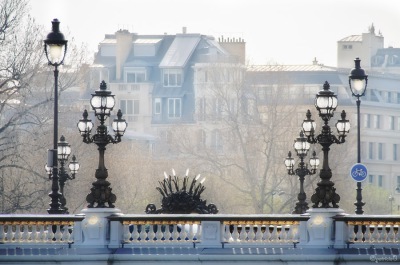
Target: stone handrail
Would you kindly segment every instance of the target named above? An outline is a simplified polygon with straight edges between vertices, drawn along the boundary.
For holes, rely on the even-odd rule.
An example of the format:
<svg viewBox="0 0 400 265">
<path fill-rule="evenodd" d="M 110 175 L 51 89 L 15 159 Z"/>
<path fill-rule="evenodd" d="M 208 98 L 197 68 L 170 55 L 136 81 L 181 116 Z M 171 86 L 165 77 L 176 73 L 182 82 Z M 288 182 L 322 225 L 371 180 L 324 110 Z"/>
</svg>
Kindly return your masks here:
<svg viewBox="0 0 400 265">
<path fill-rule="evenodd" d="M 302 221 L 305 223 L 309 218 L 308 216 L 290 215 L 206 215 L 193 214 L 189 215 L 152 214 L 148 215 L 117 215 L 108 217 L 111 223 L 111 234 L 115 234 L 115 230 L 119 230 L 120 237 L 124 245 L 128 244 L 164 244 L 168 243 L 179 244 L 191 244 L 195 243 L 216 245 L 223 244 L 226 246 L 241 244 L 272 244 L 293 246 L 293 243 L 299 242 L 300 232 L 299 226 Z"/>
<path fill-rule="evenodd" d="M 70 244 L 74 242 L 75 222 L 82 221 L 85 216 L 63 215 L 8 215 L 0 214 L 0 244 L 64 244 Z"/>
<path fill-rule="evenodd" d="M 336 238 L 343 238 L 349 247 L 352 246 L 356 247 L 362 245 L 378 245 L 376 244 L 395 245 L 400 243 L 400 233 L 399 229 L 400 223 L 400 215 L 344 215 L 340 216 L 337 216 L 333 218 L 336 224 Z"/>
</svg>

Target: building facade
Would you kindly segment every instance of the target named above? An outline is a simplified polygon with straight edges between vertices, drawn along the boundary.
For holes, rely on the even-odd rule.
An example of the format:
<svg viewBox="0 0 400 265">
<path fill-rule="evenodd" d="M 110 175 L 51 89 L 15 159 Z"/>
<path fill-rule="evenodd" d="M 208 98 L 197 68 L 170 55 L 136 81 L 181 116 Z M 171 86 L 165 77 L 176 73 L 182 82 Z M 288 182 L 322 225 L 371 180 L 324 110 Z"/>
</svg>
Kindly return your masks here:
<svg viewBox="0 0 400 265">
<path fill-rule="evenodd" d="M 110 90 L 116 95 L 116 107 L 121 109 L 129 125 L 126 133 L 127 139 L 143 141 L 150 146 L 150 150 L 160 153 L 169 139 L 172 128 L 177 125 L 186 126 L 192 134 L 197 150 L 208 148 L 220 153 L 225 153 L 237 150 L 235 135 L 224 137 L 230 129 L 222 124 L 229 116 L 235 115 L 247 123 L 256 116 L 260 117 L 268 115 L 262 111 L 275 99 L 271 92 L 279 89 L 282 109 L 289 105 L 295 105 L 295 118 L 291 122 L 292 138 L 298 136 L 294 128 L 300 128 L 306 109 L 313 109 L 315 95 L 321 89 L 325 81 L 329 82 L 332 90 L 337 94 L 340 104 L 347 111 L 354 133 L 357 122 L 355 98 L 351 94 L 348 85 L 348 74 L 354 66 L 354 58 L 359 57 L 362 61 L 362 66 L 369 74 L 366 96 L 361 98 L 361 142 L 362 162 L 368 166 L 369 174 L 366 183 L 386 189 L 394 199 L 394 211 L 400 204 L 400 166 L 398 162 L 400 154 L 400 77 L 397 73 L 397 48 L 384 48 L 384 39 L 381 33 L 376 34 L 373 24 L 365 34 L 348 36 L 337 42 L 338 67 L 328 67 L 318 63 L 316 59 L 309 65 L 245 65 L 245 42 L 241 39 L 221 38 L 217 40 L 213 37 L 199 34 L 187 33 L 185 27 L 179 35 L 140 35 L 123 30 L 107 36 L 100 44 L 92 67 L 90 88 L 96 87 L 102 79 L 107 82 Z"/>
</svg>

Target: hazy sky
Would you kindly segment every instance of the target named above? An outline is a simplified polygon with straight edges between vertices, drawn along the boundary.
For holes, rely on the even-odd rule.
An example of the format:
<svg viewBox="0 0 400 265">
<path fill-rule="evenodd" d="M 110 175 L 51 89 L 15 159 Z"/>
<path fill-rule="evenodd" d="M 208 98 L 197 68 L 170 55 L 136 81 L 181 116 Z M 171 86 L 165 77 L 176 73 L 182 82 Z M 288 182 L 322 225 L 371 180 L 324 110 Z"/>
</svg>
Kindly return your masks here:
<svg viewBox="0 0 400 265">
<path fill-rule="evenodd" d="M 337 41 L 349 35 L 357 35 L 367 31 L 369 26 L 374 22 L 376 33 L 380 30 L 385 38 L 385 46 L 400 47 L 400 0 L 394 0 L 31 0 L 31 13 L 38 23 L 44 25 L 49 32 L 51 28 L 51 19 L 58 18 L 61 22 L 61 30 L 69 40 L 74 37 L 76 41 L 86 43 L 93 52 L 97 50 L 97 45 L 105 36 L 122 28 L 140 34 L 173 34 L 180 33 L 183 27 L 187 27 L 187 32 L 207 35 L 245 38 L 247 57 L 251 63 L 264 64 L 275 62 L 283 64 L 310 64 L 315 56 L 320 63 L 336 67 L 336 47 Z"/>
</svg>

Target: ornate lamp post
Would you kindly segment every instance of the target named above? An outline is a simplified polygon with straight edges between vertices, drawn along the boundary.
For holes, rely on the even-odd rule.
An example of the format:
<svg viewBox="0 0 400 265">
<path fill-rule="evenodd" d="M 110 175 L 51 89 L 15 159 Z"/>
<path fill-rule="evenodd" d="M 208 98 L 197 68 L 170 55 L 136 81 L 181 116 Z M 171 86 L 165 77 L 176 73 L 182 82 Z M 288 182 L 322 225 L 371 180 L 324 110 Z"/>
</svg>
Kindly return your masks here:
<svg viewBox="0 0 400 265">
<path fill-rule="evenodd" d="M 57 150 L 58 156 L 58 160 L 60 163 L 60 169 L 58 173 L 61 196 L 60 200 L 61 204 L 62 214 L 69 214 L 68 209 L 66 206 L 66 199 L 64 195 L 64 187 L 67 180 L 75 179 L 75 176 L 79 169 L 79 164 L 76 160 L 75 154 L 72 156 L 72 160 L 69 165 L 69 167 L 71 174 L 68 174 L 65 168 L 65 164 L 68 160 L 70 153 L 71 155 L 71 150 L 70 146 L 63 135 L 62 137 L 61 135 Z M 46 171 L 50 178 L 52 178 L 52 167 L 45 166 Z"/>
<path fill-rule="evenodd" d="M 316 123 L 311 118 L 311 113 L 309 109 L 306 115 L 307 119 L 303 121 L 302 127 L 305 135 L 309 143 L 318 143 L 322 146 L 323 156 L 323 161 L 322 168 L 320 171 L 320 180 L 317 185 L 318 186 L 311 198 L 311 202 L 313 203 L 313 208 L 339 208 L 338 203 L 340 200 L 340 196 L 335 192 L 334 183 L 330 180 L 332 176 L 332 172 L 329 166 L 329 161 L 328 156 L 330 147 L 333 143 L 340 144 L 344 143 L 346 135 L 349 131 L 350 127 L 350 123 L 346 118 L 346 114 L 344 110 L 342 111 L 340 120 L 335 124 L 338 132 L 338 137 L 332 134 L 331 128 L 328 124 L 331 117 L 333 117 L 337 104 L 337 96 L 330 90 L 330 86 L 328 82 L 324 82 L 323 89 L 316 95 L 315 104 L 316 109 L 319 111 L 319 115 L 324 122 L 320 135 L 315 136 Z"/>
<path fill-rule="evenodd" d="M 304 184 L 305 176 L 315 174 L 320 161 L 316 156 L 316 152 L 314 150 L 312 158 L 311 157 L 310 161 L 311 170 L 309 170 L 307 164 L 305 164 L 304 159 L 306 157 L 310 147 L 310 144 L 304 136 L 303 132 L 300 132 L 300 137 L 297 138 L 294 143 L 294 147 L 297 153 L 297 155 L 300 159 L 300 163 L 298 165 L 297 169 L 294 170 L 294 165 L 295 163 L 290 151 L 288 152 L 288 156 L 285 160 L 285 165 L 288 171 L 288 175 L 296 175 L 299 177 L 300 185 L 300 191 L 298 195 L 298 202 L 296 203 L 295 210 L 291 213 L 296 214 L 301 214 L 305 213 L 308 209 L 308 204 L 306 201 L 306 194 L 304 191 Z"/>
<path fill-rule="evenodd" d="M 361 102 L 360 97 L 364 96 L 366 91 L 367 86 L 368 76 L 365 72 L 360 65 L 360 60 L 361 59 L 357 58 L 354 60 L 355 64 L 355 68 L 351 70 L 349 77 L 349 86 L 353 96 L 357 98 L 356 105 L 357 103 L 357 163 L 361 163 L 361 158 L 360 135 L 360 106 Z M 366 204 L 362 200 L 362 184 L 359 180 L 357 186 L 356 202 L 354 204 L 356 207 L 355 214 L 363 214 L 363 210 L 362 207 Z"/>
<path fill-rule="evenodd" d="M 59 191 L 59 178 L 58 174 L 57 153 L 58 129 L 58 67 L 63 64 L 64 60 L 67 50 L 67 40 L 65 40 L 64 35 L 60 32 L 59 27 L 60 22 L 55 18 L 52 22 L 52 30 L 44 41 L 44 49 L 47 60 L 49 65 L 54 66 L 54 122 L 53 149 L 49 151 L 49 156 L 48 166 L 52 168 L 52 192 L 48 194 L 51 198 L 50 208 L 47 210 L 49 214 L 55 214 L 64 213 L 60 203 L 61 195 Z"/>
<path fill-rule="evenodd" d="M 115 103 L 114 95 L 107 89 L 106 83 L 103 80 L 100 85 L 100 89 L 95 91 L 90 102 L 92 108 L 100 123 L 97 128 L 95 134 L 91 136 L 91 131 L 93 127 L 93 123 L 88 118 L 88 113 L 86 109 L 83 114 L 83 119 L 80 120 L 77 125 L 84 142 L 88 144 L 94 143 L 98 146 L 99 156 L 99 164 L 95 174 L 97 180 L 93 182 L 90 194 L 87 195 L 86 200 L 89 203 L 88 208 L 114 208 L 113 204 L 116 200 L 116 195 L 112 193 L 112 189 L 109 187 L 111 183 L 106 180 L 108 176 L 108 172 L 105 166 L 104 156 L 107 144 L 112 143 L 119 143 L 127 127 L 127 123 L 122 117 L 122 113 L 120 109 L 117 114 L 117 119 L 114 119 L 112 125 L 115 135 L 114 137 L 108 134 L 108 130 L 105 121 L 110 115 L 111 110 L 113 110 Z M 108 207 L 106 205 L 108 202 Z"/>
</svg>

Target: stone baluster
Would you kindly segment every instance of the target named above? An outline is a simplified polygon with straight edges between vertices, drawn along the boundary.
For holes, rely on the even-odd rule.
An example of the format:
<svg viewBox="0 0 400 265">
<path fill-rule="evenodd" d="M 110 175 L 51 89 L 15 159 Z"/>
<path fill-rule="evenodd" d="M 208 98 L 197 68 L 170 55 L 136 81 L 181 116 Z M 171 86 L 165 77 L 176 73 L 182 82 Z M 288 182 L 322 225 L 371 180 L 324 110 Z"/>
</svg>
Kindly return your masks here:
<svg viewBox="0 0 400 265">
<path fill-rule="evenodd" d="M 148 242 L 154 242 L 155 238 L 154 225 L 150 224 L 152 225 L 149 225 L 149 231 L 147 235 L 148 239 Z"/>
<path fill-rule="evenodd" d="M 255 233 L 254 231 L 255 227 L 254 225 L 250 225 L 249 228 L 249 232 L 247 233 L 247 237 L 249 242 L 254 242 L 255 238 Z"/>
<path fill-rule="evenodd" d="M 140 237 L 140 242 L 142 243 L 146 243 L 147 234 L 146 230 L 146 226 L 143 224 L 141 225 L 139 225 L 139 226 L 141 230 L 140 235 L 139 233 Z"/>
<path fill-rule="evenodd" d="M 132 242 L 139 242 L 140 235 L 138 231 L 138 227 L 142 225 L 135 225 L 137 224 L 133 225 L 132 238 Z"/>
<path fill-rule="evenodd" d="M 269 242 L 271 237 L 270 226 L 271 225 L 267 225 L 266 228 L 265 233 L 264 231 L 263 239 L 265 242 Z"/>
<path fill-rule="evenodd" d="M 171 241 L 176 242 L 178 242 L 179 234 L 178 229 L 177 231 L 177 226 L 175 223 L 173 226 L 172 238 L 174 239 Z"/>
<path fill-rule="evenodd" d="M 389 232 L 387 237 L 387 241 L 390 242 L 395 242 L 395 237 L 394 226 L 392 225 L 390 225 Z"/>
<path fill-rule="evenodd" d="M 273 227 L 273 230 L 271 234 L 270 241 L 273 242 L 277 242 L 279 240 L 279 236 L 277 227 L 275 224 Z"/>
<path fill-rule="evenodd" d="M 380 237 L 378 229 L 378 227 L 379 226 L 375 225 L 373 226 L 372 227 L 373 231 L 371 237 L 371 242 L 379 242 L 379 237 Z"/>
<path fill-rule="evenodd" d="M 172 235 L 170 231 L 170 227 L 171 226 L 167 225 L 165 227 L 164 237 L 166 242 L 169 242 L 171 239 Z"/>
<path fill-rule="evenodd" d="M 246 225 L 242 225 L 241 228 L 240 234 L 239 236 L 239 240 L 242 241 L 246 241 L 247 237 L 248 238 L 247 236 Z"/>
<path fill-rule="evenodd" d="M 157 242 L 161 242 L 162 243 L 166 241 L 164 240 L 162 240 L 162 239 L 164 235 L 164 234 L 162 230 L 162 226 L 163 225 L 159 224 L 157 226 L 157 232 L 156 234 Z"/>
<path fill-rule="evenodd" d="M 184 224 L 181 224 L 181 230 L 179 234 L 179 235 L 181 242 L 185 242 L 187 239 L 187 235 L 186 228 Z M 193 225 L 189 225 L 190 227 Z"/>
<path fill-rule="evenodd" d="M 129 242 L 132 235 L 129 230 L 129 225 L 125 224 L 124 226 L 123 224 L 123 242 Z"/>
<path fill-rule="evenodd" d="M 7 242 L 12 242 L 14 237 L 13 228 L 12 230 L 12 225 L 8 224 L 10 225 L 7 225 Z"/>
<path fill-rule="evenodd" d="M 256 242 L 262 242 L 263 235 L 262 230 L 262 225 L 258 225 L 257 227 L 257 231 L 255 236 L 256 240 Z"/>
<path fill-rule="evenodd" d="M 238 242 L 239 240 L 239 238 L 238 225 L 234 224 L 236 225 L 233 225 L 234 229 L 232 235 L 233 242 Z"/>
</svg>

